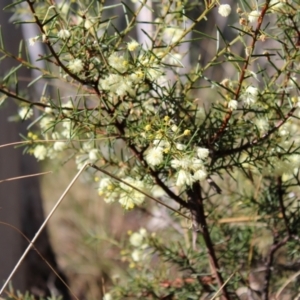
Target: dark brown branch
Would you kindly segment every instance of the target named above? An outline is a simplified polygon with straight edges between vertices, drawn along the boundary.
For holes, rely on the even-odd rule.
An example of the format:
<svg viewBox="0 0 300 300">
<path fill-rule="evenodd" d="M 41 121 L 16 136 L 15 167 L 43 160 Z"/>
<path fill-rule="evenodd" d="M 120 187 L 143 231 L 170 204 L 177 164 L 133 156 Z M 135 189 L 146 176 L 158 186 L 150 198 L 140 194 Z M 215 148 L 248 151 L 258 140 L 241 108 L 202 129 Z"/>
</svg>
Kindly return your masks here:
<svg viewBox="0 0 300 300">
<path fill-rule="evenodd" d="M 280 209 L 285 225 L 287 231 L 289 236 L 291 236 L 291 232 L 289 224 L 289 221 L 286 214 L 286 209 L 284 205 L 283 198 L 284 192 L 282 188 L 282 179 L 280 175 L 277 180 L 277 192 L 279 203 Z"/>
<path fill-rule="evenodd" d="M 208 253 L 210 264 L 214 274 L 213 275 L 216 279 L 218 285 L 222 292 L 222 299 L 226 300 L 230 300 L 230 297 L 221 274 L 220 269 L 217 258 L 215 252 L 213 243 L 211 239 L 210 234 L 206 220 L 205 212 L 204 207 L 204 201 L 202 197 L 200 184 L 197 182 L 193 184 L 192 188 L 187 190 L 188 199 L 188 203 L 192 205 L 195 209 L 191 208 L 191 212 L 197 224 L 200 228 L 199 229 L 202 234 Z"/>
</svg>

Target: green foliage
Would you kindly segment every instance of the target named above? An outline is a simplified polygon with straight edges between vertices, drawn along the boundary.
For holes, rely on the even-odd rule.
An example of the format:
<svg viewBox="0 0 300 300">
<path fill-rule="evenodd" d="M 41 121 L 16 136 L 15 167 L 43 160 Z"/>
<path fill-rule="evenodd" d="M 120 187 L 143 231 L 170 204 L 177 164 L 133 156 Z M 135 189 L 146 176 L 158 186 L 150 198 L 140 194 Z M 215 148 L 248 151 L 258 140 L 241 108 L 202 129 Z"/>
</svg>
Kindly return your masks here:
<svg viewBox="0 0 300 300">
<path fill-rule="evenodd" d="M 39 27 L 40 35 L 21 45 L 18 56 L 6 51 L 1 42 L 2 61 L 12 57 L 19 63 L 0 80 L 0 92 L 20 102 L 19 119 L 32 118 L 33 122 L 24 140 L 25 150 L 41 161 L 47 158 L 63 161 L 73 157 L 79 169 L 88 165 L 88 174 L 99 182 L 98 191 L 106 203 L 118 202 L 126 210 L 142 208 L 150 212 L 156 204 L 167 220 L 156 236 L 151 227 L 132 234 L 128 245 L 121 250 L 122 261 L 128 264 L 128 277 L 125 285 L 116 282 L 104 299 L 217 299 L 235 299 L 243 294 L 265 299 L 286 294 L 293 298 L 300 292 L 290 278 L 299 268 L 290 268 L 300 260 L 296 250 L 299 245 L 299 169 L 300 165 L 299 136 L 299 14 L 300 2 L 273 0 L 254 4 L 242 0 L 232 8 L 217 1 L 192 2 L 188 1 L 140 1 L 134 8 L 131 2 L 111 5 L 109 1 L 97 1 L 63 2 L 58 6 L 49 1 L 25 1 L 33 22 Z M 32 88 L 44 83 L 42 93 L 32 100 L 18 89 L 18 70 L 23 67 L 37 70 L 40 74 L 27 85 Z M 38 42 L 45 45 L 48 52 L 40 54 L 39 59 L 45 66 L 41 67 L 27 55 Z M 15 10 L 14 20 L 20 21 L 20 1 L 8 7 Z M 143 33 L 144 42 L 135 41 L 137 33 Z M 51 82 L 57 89 L 52 96 L 49 86 Z M 38 117 L 32 113 L 33 106 L 40 112 Z M 140 18 L 150 14 L 151 18 L 144 22 Z M 200 42 L 202 51 L 196 50 Z M 118 8 L 122 15 L 117 17 Z"/>
</svg>

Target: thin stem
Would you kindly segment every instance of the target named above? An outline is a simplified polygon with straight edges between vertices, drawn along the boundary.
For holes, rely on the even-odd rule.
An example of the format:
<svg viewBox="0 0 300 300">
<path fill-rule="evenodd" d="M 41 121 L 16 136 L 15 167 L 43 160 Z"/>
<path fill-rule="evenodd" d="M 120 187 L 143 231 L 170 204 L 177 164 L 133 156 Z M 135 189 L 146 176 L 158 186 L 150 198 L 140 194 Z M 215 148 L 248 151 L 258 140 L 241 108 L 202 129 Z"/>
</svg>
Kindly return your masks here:
<svg viewBox="0 0 300 300">
<path fill-rule="evenodd" d="M 8 284 L 26 256 L 30 250 L 34 245 L 33 245 L 37 239 L 56 210 L 61 203 L 64 198 L 81 173 L 84 171 L 88 164 L 87 163 L 83 165 L 83 166 L 78 172 L 73 179 L 61 196 L 58 200 L 55 205 L 50 212 L 47 217 L 42 224 L 39 229 L 36 233 L 34 237 L 31 241 L 12 271 L 3 285 L 0 291 L 0 295 L 2 294 Z"/>
<path fill-rule="evenodd" d="M 76 300 L 80 300 L 79 299 L 74 293 L 70 287 L 66 282 L 58 273 L 55 269 L 44 257 L 41 253 L 35 246 L 36 245 L 32 245 L 32 247 L 41 258 L 47 265 L 55 275 L 64 285 L 69 291 Z M 8 223 L 0 221 L 0 224 L 7 226 L 18 232 L 29 244 L 31 243 L 30 239 L 20 230 L 16 227 Z M 2 299 L 1 297 L 0 299 Z"/>
</svg>

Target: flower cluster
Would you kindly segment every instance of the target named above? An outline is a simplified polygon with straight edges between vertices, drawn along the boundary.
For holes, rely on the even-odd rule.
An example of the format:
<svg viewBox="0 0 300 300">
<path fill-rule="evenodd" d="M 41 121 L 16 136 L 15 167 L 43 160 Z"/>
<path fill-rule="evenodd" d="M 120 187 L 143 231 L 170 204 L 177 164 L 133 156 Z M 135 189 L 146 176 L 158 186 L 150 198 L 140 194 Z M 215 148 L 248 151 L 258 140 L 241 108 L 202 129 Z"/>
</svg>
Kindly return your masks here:
<svg viewBox="0 0 300 300">
<path fill-rule="evenodd" d="M 223 4 L 219 6 L 218 12 L 221 16 L 225 17 L 229 16 L 229 15 L 231 12 L 231 8 L 229 4 Z"/>
<path fill-rule="evenodd" d="M 259 92 L 258 88 L 252 86 L 248 86 L 245 91 L 242 97 L 246 105 L 247 106 L 251 106 L 251 105 L 256 103 L 258 98 Z"/>
<path fill-rule="evenodd" d="M 183 155 L 182 157 L 171 160 L 171 166 L 177 171 L 176 180 L 176 186 L 180 187 L 185 186 L 190 186 L 196 181 L 202 181 L 207 178 L 207 172 L 205 166 L 205 162 L 209 155 L 209 150 L 205 148 L 198 147 L 196 150 L 196 156 L 191 156 Z"/>
<path fill-rule="evenodd" d="M 146 256 L 147 258 L 147 253 L 144 251 L 149 247 L 147 241 L 148 233 L 145 228 L 141 228 L 138 232 L 135 232 L 130 235 L 129 241 L 130 243 L 135 249 L 132 251 L 131 256 L 134 262 L 139 262 L 145 260 Z"/>
<path fill-rule="evenodd" d="M 112 181 L 110 178 L 105 177 L 100 180 L 98 191 L 99 195 L 103 197 L 104 201 L 108 203 L 114 202 L 118 199 L 119 203 L 127 210 L 134 208 L 134 206 L 139 205 L 143 203 L 145 199 L 145 195 L 135 189 L 136 188 L 143 191 L 145 189 L 145 185 L 143 181 L 134 179 L 130 177 L 127 177 L 122 180 L 127 183 L 120 182 L 122 183 Z"/>
</svg>

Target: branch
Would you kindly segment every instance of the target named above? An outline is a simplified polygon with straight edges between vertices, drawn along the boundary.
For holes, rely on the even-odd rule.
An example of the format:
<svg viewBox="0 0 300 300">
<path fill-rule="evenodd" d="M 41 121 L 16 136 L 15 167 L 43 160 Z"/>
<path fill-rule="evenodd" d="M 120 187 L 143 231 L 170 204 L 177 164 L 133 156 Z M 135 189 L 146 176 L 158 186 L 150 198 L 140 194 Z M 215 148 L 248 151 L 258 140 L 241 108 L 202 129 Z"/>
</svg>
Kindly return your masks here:
<svg viewBox="0 0 300 300">
<path fill-rule="evenodd" d="M 223 280 L 217 258 L 215 252 L 213 243 L 211 239 L 210 234 L 206 220 L 204 208 L 204 204 L 201 192 L 201 187 L 198 182 L 193 184 L 193 187 L 187 191 L 188 199 L 188 203 L 192 205 L 195 209 L 191 208 L 191 212 L 196 222 L 200 227 L 201 232 L 208 252 L 209 259 L 212 269 L 220 290 L 223 294 L 222 299 L 226 300 L 230 300 L 229 294 Z"/>
<path fill-rule="evenodd" d="M 282 179 L 280 175 L 277 180 L 277 193 L 279 200 L 279 204 L 281 213 L 288 233 L 289 238 L 291 236 L 291 232 L 289 224 L 289 221 L 286 214 L 286 209 L 284 205 L 283 198 L 284 192 L 282 188 Z"/>
</svg>

